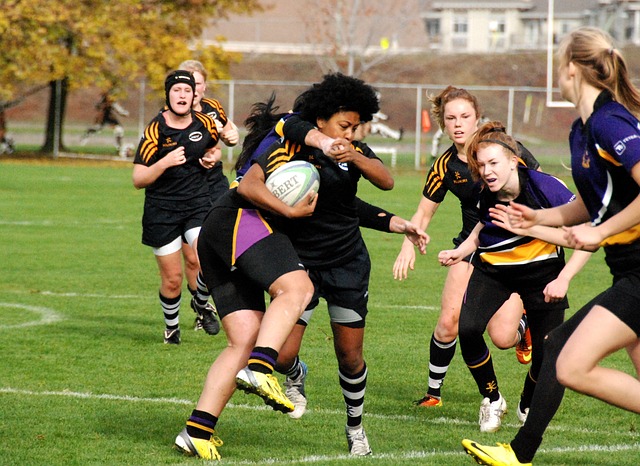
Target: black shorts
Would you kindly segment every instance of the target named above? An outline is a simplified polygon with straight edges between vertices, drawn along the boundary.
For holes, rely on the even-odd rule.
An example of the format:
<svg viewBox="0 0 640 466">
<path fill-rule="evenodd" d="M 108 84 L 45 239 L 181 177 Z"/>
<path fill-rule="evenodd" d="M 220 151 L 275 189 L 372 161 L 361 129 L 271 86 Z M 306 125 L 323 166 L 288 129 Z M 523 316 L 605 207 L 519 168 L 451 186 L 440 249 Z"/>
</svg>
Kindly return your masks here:
<svg viewBox="0 0 640 466">
<path fill-rule="evenodd" d="M 224 175 L 221 161 L 212 168 L 207 173 L 207 182 L 209 189 L 209 193 L 212 203 L 214 202 L 223 194 L 228 190 L 230 185 L 228 178 Z"/>
<path fill-rule="evenodd" d="M 365 326 L 365 319 L 368 312 L 368 290 L 371 266 L 370 257 L 363 242 L 360 244 L 361 251 L 350 261 L 342 265 L 326 269 L 309 269 L 309 275 L 314 285 L 314 295 L 307 309 L 313 309 L 318 306 L 320 296 L 326 300 L 330 316 L 332 322 L 355 328 L 361 328 Z"/>
<path fill-rule="evenodd" d="M 489 274 L 475 267 L 468 284 L 463 303 L 464 307 L 475 313 L 483 313 L 488 312 L 492 315 L 508 300 L 512 293 L 518 293 L 523 301 L 524 308 L 529 313 L 539 311 L 563 311 L 569 307 L 567 297 L 557 302 L 545 303 L 543 291 L 546 285 L 557 277 L 558 272 L 552 271 L 547 275 L 538 274 L 527 277 L 516 274 L 512 277 L 507 277 L 503 274 Z"/>
<path fill-rule="evenodd" d="M 287 236 L 272 230 L 270 226 L 256 210 L 221 207 L 214 207 L 203 224 L 198 243 L 198 252 L 203 276 L 221 318 L 234 311 L 245 309 L 265 311 L 265 293 L 276 279 L 288 272 L 304 269 Z"/>
<path fill-rule="evenodd" d="M 592 304 L 604 307 L 615 315 L 635 332 L 637 336 L 640 336 L 640 276 L 634 273 L 623 277 L 615 281 L 612 287 L 601 294 Z"/>
<path fill-rule="evenodd" d="M 145 199 L 144 211 L 142 221 L 142 243 L 155 248 L 159 248 L 168 244 L 182 236 L 184 242 L 184 233 L 190 229 L 200 227 L 210 207 L 210 203 L 206 197 L 187 202 L 176 202 L 160 201 L 153 199 Z"/>
</svg>

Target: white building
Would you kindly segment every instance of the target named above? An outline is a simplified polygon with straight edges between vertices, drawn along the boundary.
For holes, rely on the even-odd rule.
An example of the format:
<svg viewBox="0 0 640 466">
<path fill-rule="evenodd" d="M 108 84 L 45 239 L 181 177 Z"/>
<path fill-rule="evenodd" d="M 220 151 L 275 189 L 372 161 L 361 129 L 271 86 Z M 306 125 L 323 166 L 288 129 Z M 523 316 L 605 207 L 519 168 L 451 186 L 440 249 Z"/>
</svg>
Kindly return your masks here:
<svg viewBox="0 0 640 466">
<path fill-rule="evenodd" d="M 543 49 L 546 45 L 549 4 L 549 0 L 468 0 L 464 1 L 452 0 L 423 0 L 421 12 L 428 38 L 430 48 L 444 53 L 501 52 L 528 49 Z M 621 43 L 633 43 L 640 46 L 640 0 L 555 0 L 553 7 L 553 36 L 556 41 L 569 31 L 583 25 L 595 25 L 607 30 Z"/>
<path fill-rule="evenodd" d="M 227 19 L 220 19 L 204 31 L 205 40 L 215 41 L 218 36 L 226 39 L 222 46 L 227 50 L 248 53 L 276 53 L 305 54 L 346 53 L 355 49 L 362 55 L 381 53 L 412 53 L 428 51 L 438 51 L 444 53 L 502 52 L 518 50 L 541 50 L 546 48 L 549 0 L 290 0 L 264 0 L 265 11 L 251 16 L 232 15 Z M 607 30 L 621 43 L 640 44 L 640 0 L 555 0 L 553 30 L 556 41 L 569 31 L 581 25 L 595 25 Z M 354 5 L 360 6 L 356 14 L 348 9 Z"/>
</svg>

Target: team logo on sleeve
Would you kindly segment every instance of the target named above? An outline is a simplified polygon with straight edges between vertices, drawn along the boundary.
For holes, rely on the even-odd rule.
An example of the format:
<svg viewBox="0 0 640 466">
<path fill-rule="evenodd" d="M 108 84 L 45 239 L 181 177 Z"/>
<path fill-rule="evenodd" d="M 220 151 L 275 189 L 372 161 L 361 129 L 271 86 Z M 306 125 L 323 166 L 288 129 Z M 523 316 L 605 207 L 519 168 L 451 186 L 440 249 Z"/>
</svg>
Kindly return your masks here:
<svg viewBox="0 0 640 466">
<path fill-rule="evenodd" d="M 189 140 L 193 142 L 197 142 L 201 140 L 202 140 L 203 136 L 202 132 L 196 131 L 189 134 Z"/>
<path fill-rule="evenodd" d="M 614 146 L 614 148 L 615 152 L 619 155 L 622 155 L 626 149 L 626 145 L 622 141 L 618 141 Z"/>
</svg>

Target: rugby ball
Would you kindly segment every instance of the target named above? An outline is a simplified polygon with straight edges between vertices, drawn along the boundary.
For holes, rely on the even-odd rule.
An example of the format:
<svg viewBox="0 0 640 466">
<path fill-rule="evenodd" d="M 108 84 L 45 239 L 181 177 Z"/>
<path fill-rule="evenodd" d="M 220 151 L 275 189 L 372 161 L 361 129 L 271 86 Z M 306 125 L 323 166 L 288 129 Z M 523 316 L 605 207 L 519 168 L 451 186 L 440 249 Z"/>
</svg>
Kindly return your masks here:
<svg viewBox="0 0 640 466">
<path fill-rule="evenodd" d="M 289 206 L 292 206 L 304 198 L 310 193 L 317 193 L 320 185 L 320 178 L 318 170 L 310 163 L 305 161 L 295 161 L 286 163 L 279 167 L 269 175 L 265 183 L 267 187 L 276 197 Z"/>
</svg>

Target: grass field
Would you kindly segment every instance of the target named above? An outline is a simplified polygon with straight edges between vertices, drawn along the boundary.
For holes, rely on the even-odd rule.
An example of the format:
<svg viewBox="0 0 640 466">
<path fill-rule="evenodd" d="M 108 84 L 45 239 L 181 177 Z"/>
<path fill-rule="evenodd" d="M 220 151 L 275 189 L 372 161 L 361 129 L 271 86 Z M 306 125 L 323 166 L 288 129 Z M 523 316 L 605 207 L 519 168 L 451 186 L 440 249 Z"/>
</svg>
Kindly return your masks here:
<svg viewBox="0 0 640 466">
<path fill-rule="evenodd" d="M 199 460 L 182 457 L 170 447 L 198 399 L 207 368 L 226 342 L 223 334 L 214 337 L 189 330 L 194 318 L 185 298 L 181 316 L 183 345 L 170 347 L 162 343 L 163 322 L 157 299 L 159 279 L 151 251 L 140 243 L 143 193 L 131 187 L 129 163 L 19 161 L 0 159 L 0 241 L 4 250 L 0 264 L 0 438 L 0 464 L 14 465 L 163 464 L 202 464 Z M 485 442 L 510 441 L 518 428 L 515 407 L 527 368 L 518 364 L 513 351 L 494 351 L 496 370 L 510 409 L 498 434 L 479 434 L 477 420 L 480 397 L 458 351 L 446 380 L 443 408 L 430 410 L 411 405 L 426 389 L 429 338 L 436 321 L 445 270 L 436 264 L 437 251 L 448 247 L 460 224 L 455 199 L 446 199 L 430 230 L 432 244 L 407 281 L 394 282 L 390 271 L 403 238 L 365 230 L 373 264 L 365 354 L 369 370 L 364 423 L 375 455 L 368 458 L 348 458 L 343 430 L 345 417 L 326 312 L 317 312 L 304 340 L 302 356 L 311 369 L 308 381 L 309 411 L 299 422 L 265 408 L 260 400 L 237 392 L 218 423 L 223 464 L 292 464 L 469 465 L 474 462 L 463 453 L 459 440 L 468 437 Z M 574 393 L 568 393 L 548 432 L 534 464 L 573 465 L 637 465 L 640 461 L 639 417 Z M 384 194 L 362 183 L 362 197 L 408 218 L 419 201 L 424 173 L 402 170 L 397 173 L 395 190 Z M 572 284 L 570 298 L 574 310 L 611 282 L 599 252 Z M 615 354 L 605 363 L 634 372 L 625 354 Z"/>
</svg>

